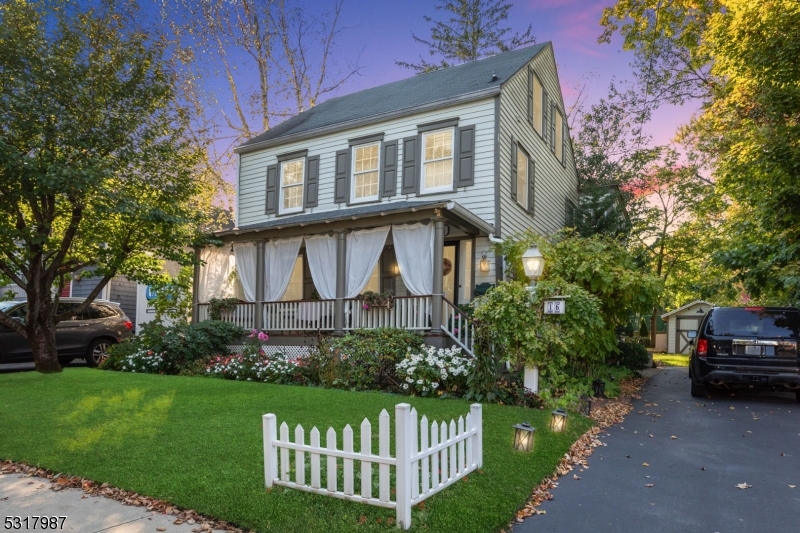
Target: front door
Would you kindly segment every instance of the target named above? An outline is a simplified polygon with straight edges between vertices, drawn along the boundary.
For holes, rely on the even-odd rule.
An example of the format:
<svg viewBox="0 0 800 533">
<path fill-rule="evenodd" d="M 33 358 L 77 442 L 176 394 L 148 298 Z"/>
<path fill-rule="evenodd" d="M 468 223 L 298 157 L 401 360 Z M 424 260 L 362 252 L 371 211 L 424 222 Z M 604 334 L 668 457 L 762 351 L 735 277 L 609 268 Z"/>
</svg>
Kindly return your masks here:
<svg viewBox="0 0 800 533">
<path fill-rule="evenodd" d="M 458 270 L 457 265 L 458 246 L 455 244 L 449 244 L 444 246 L 443 255 L 443 294 L 446 299 L 455 304 L 457 303 L 458 278 L 457 275 Z"/>
</svg>

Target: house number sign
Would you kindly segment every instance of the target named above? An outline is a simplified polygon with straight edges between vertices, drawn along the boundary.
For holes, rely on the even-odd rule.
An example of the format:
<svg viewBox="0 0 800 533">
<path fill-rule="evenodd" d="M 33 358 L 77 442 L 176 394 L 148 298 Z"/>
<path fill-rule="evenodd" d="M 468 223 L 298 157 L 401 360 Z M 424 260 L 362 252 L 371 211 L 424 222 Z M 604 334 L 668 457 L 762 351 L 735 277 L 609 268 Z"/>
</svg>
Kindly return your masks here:
<svg viewBox="0 0 800 533">
<path fill-rule="evenodd" d="M 544 314 L 565 314 L 565 306 L 566 302 L 563 300 L 545 300 L 544 305 Z"/>
</svg>

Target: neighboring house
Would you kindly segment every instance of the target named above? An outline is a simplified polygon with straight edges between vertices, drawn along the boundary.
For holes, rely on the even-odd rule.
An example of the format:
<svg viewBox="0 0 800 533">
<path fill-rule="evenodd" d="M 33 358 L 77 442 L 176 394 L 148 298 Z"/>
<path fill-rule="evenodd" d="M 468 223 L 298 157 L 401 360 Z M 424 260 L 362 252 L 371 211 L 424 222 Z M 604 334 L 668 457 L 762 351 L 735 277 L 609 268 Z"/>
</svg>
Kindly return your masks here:
<svg viewBox="0 0 800 533">
<path fill-rule="evenodd" d="M 691 331 L 697 331 L 702 318 L 715 304 L 702 300 L 696 300 L 670 312 L 661 315 L 661 317 L 667 325 L 666 344 L 666 353 L 679 353 L 688 354 L 691 350 L 690 340 L 688 334 Z"/>
<path fill-rule="evenodd" d="M 205 265 L 195 272 L 195 321 L 208 318 L 208 299 L 235 295 L 244 302 L 225 317 L 247 327 L 268 329 L 275 345 L 303 345 L 317 331 L 341 332 L 361 327 L 392 326 L 423 331 L 431 345 L 458 343 L 469 350 L 472 341 L 456 306 L 467 302 L 503 277 L 503 264 L 491 252 L 491 242 L 528 229 L 547 235 L 564 227 L 568 209 L 578 203 L 577 178 L 552 44 L 544 43 L 327 100 L 238 146 L 237 228 L 215 234 L 224 240 L 224 247 L 199 251 Z M 394 308 L 370 307 L 356 298 L 367 291 L 393 293 Z"/>
</svg>

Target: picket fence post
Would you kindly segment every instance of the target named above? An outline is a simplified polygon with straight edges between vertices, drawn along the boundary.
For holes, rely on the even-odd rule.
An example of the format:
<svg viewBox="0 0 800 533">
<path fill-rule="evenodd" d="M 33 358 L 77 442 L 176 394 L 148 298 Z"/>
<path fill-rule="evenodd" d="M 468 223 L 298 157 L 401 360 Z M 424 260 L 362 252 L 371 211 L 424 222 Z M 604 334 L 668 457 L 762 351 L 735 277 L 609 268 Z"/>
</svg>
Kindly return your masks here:
<svg viewBox="0 0 800 533">
<path fill-rule="evenodd" d="M 412 429 L 410 425 L 410 405 L 406 403 L 396 404 L 395 413 L 396 437 L 396 519 L 398 527 L 407 530 L 411 525 L 411 471 Z"/>
<path fill-rule="evenodd" d="M 475 464 L 477 468 L 481 468 L 483 456 L 482 449 L 482 405 L 477 403 L 470 406 L 470 417 L 471 429 L 476 429 L 476 434 L 471 437 L 473 443 L 472 450 L 472 456 L 468 460 Z"/>
<path fill-rule="evenodd" d="M 273 443 L 277 440 L 277 427 L 275 414 L 266 414 L 262 416 L 263 427 L 264 449 L 264 465 L 265 485 L 267 489 L 273 487 L 273 481 L 277 476 L 278 463 L 277 448 Z"/>
</svg>

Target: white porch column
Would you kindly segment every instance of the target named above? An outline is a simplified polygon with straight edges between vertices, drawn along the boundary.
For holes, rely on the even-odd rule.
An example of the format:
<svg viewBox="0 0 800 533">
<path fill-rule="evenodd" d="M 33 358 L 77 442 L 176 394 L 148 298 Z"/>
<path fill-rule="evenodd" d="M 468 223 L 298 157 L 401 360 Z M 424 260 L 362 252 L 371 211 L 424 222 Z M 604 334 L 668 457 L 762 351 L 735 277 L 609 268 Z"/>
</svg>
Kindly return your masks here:
<svg viewBox="0 0 800 533">
<path fill-rule="evenodd" d="M 347 290 L 346 285 L 346 232 L 342 230 L 336 232 L 337 239 L 336 258 L 336 297 L 334 311 L 334 335 L 343 335 L 345 322 L 344 303 L 344 298 Z"/>
<path fill-rule="evenodd" d="M 440 217 L 432 219 L 434 226 L 433 274 L 433 285 L 431 305 L 431 334 L 442 334 L 443 276 L 443 257 L 444 235 L 444 219 Z"/>
<path fill-rule="evenodd" d="M 256 243 L 256 275 L 255 320 L 255 328 L 260 330 L 264 327 L 263 310 L 263 306 L 265 283 L 265 245 L 264 241 L 260 241 Z"/>
<path fill-rule="evenodd" d="M 192 310 L 191 319 L 192 323 L 197 323 L 199 320 L 199 309 L 198 302 L 199 304 L 200 276 L 200 248 L 194 248 L 195 262 L 193 269 L 193 278 L 192 301 Z"/>
</svg>

